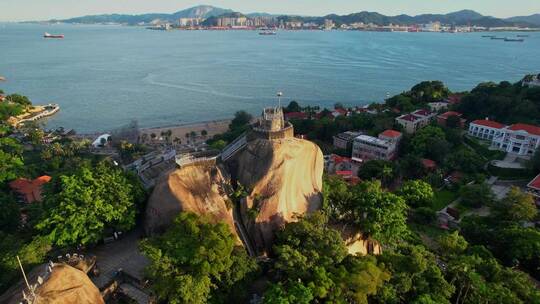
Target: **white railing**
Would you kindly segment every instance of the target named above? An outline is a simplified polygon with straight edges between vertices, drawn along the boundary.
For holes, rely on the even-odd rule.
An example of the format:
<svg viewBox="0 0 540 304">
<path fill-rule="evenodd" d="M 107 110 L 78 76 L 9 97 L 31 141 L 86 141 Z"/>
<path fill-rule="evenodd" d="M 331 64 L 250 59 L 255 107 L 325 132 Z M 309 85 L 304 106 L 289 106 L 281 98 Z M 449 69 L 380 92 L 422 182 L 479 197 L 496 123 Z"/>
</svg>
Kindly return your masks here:
<svg viewBox="0 0 540 304">
<path fill-rule="evenodd" d="M 213 162 L 217 160 L 218 156 L 210 157 L 195 157 L 191 155 L 186 155 L 188 156 L 183 156 L 176 158 L 176 162 L 178 166 L 182 167 L 193 164 L 198 163 Z"/>
<path fill-rule="evenodd" d="M 223 150 L 221 154 L 221 158 L 224 162 L 230 158 L 240 150 L 246 146 L 247 144 L 247 138 L 246 134 L 243 134 L 226 147 Z"/>
</svg>

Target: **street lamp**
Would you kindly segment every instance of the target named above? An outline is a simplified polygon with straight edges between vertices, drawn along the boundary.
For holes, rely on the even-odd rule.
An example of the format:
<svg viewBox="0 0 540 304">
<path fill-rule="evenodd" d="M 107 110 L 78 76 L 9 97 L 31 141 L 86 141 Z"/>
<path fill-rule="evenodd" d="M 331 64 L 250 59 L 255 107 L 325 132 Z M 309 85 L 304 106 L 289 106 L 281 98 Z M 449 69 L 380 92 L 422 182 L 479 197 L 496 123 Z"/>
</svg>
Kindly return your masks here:
<svg viewBox="0 0 540 304">
<path fill-rule="evenodd" d="M 280 109 L 281 107 L 281 98 L 283 95 L 283 93 L 282 92 L 278 92 L 277 94 L 278 100 L 278 105 Z"/>
</svg>

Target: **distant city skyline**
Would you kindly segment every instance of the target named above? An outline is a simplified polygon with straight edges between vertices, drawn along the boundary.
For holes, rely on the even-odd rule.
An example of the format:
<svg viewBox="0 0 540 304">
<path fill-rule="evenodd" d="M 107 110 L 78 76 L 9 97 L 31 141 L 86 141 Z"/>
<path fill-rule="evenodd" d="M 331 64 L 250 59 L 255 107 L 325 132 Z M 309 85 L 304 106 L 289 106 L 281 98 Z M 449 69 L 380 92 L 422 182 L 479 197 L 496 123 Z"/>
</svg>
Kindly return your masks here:
<svg viewBox="0 0 540 304">
<path fill-rule="evenodd" d="M 415 15 L 429 13 L 442 14 L 465 9 L 472 9 L 482 14 L 502 18 L 540 13 L 540 5 L 539 0 L 473 0 L 446 0 L 366 0 L 362 1 L 350 0 L 335 0 L 331 1 L 319 0 L 276 0 L 272 1 L 240 0 L 207 0 L 203 1 L 189 0 L 157 0 L 153 1 L 141 0 L 82 0 L 78 1 L 66 0 L 0 0 L 0 21 L 12 21 L 61 19 L 86 15 L 117 13 L 124 14 L 163 13 L 170 13 L 194 6 L 205 4 L 239 11 L 244 13 L 261 12 L 276 14 L 281 14 L 321 16 L 333 13 L 340 14 L 347 14 L 362 11 L 373 11 L 388 15 L 395 15 L 402 14 Z"/>
</svg>

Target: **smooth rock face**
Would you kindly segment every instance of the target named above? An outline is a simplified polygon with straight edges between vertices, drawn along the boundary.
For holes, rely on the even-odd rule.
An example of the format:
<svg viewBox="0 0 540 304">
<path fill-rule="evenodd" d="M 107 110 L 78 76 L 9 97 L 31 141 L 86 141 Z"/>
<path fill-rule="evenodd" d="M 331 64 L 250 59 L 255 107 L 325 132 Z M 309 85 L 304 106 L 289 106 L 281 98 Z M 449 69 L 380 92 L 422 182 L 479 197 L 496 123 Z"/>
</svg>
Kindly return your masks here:
<svg viewBox="0 0 540 304">
<path fill-rule="evenodd" d="M 206 215 L 218 221 L 222 221 L 228 224 L 231 228 L 231 232 L 236 235 L 232 213 L 232 209 L 228 210 L 226 203 L 228 199 L 226 192 L 227 187 L 230 187 L 227 176 L 219 166 L 189 166 L 175 170 L 164 176 L 157 184 L 148 203 L 144 224 L 145 231 L 147 235 L 151 235 L 163 232 L 173 221 L 176 216 L 181 212 L 190 212 L 201 215 Z"/>
<path fill-rule="evenodd" d="M 84 272 L 64 264 L 59 264 L 54 267 L 50 276 L 36 291 L 36 299 L 34 303 L 39 304 L 100 304 L 104 303 L 99 290 L 92 282 Z"/>
<path fill-rule="evenodd" d="M 309 141 L 293 138 L 286 138 L 278 140 L 257 139 L 250 141 L 245 149 L 236 155 L 233 160 L 236 168 L 235 173 L 238 183 L 248 189 L 249 195 L 242 205 L 241 212 L 243 221 L 258 253 L 270 253 L 276 231 L 287 222 L 296 221 L 295 215 L 309 213 L 320 209 L 322 205 L 322 179 L 324 162 L 322 153 L 318 146 Z"/>
</svg>

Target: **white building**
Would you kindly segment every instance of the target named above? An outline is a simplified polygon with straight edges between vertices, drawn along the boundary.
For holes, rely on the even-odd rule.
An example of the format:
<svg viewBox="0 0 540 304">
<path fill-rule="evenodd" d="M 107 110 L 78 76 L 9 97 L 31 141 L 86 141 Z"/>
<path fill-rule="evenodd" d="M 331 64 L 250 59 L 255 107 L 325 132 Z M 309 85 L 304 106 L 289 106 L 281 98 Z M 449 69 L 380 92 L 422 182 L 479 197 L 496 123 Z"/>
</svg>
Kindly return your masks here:
<svg viewBox="0 0 540 304">
<path fill-rule="evenodd" d="M 423 110 L 418 110 L 414 112 L 400 116 L 396 118 L 396 122 L 402 126 L 406 132 L 410 134 L 414 133 L 421 128 L 429 124 L 431 120 L 435 117 L 436 114 L 428 110 L 422 109 Z"/>
<path fill-rule="evenodd" d="M 532 156 L 540 147 L 540 127 L 521 123 L 515 124 L 510 126 L 506 126 L 497 122 L 488 120 L 475 120 L 469 124 L 469 135 L 478 138 L 491 141 L 491 146 L 499 150 L 524 156 Z"/>
<path fill-rule="evenodd" d="M 397 156 L 398 144 L 402 137 L 402 133 L 392 130 L 388 130 L 378 135 L 380 137 L 375 137 L 364 135 L 359 136 L 354 140 L 352 154 L 352 159 L 358 162 L 362 162 L 370 160 L 394 160 Z"/>
<path fill-rule="evenodd" d="M 353 142 L 356 137 L 363 134 L 362 132 L 348 131 L 340 133 L 333 137 L 333 143 L 334 147 L 341 149 L 348 149 Z"/>
</svg>

